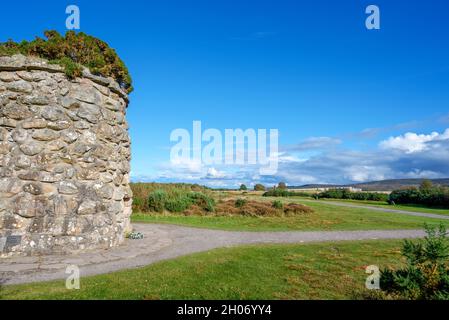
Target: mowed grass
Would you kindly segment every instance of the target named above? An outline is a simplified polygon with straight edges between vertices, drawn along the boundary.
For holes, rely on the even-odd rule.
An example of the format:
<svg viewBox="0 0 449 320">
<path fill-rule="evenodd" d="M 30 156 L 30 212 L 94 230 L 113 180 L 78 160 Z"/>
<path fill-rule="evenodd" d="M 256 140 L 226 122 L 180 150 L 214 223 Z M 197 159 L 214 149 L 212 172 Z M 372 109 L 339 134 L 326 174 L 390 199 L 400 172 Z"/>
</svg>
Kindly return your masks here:
<svg viewBox="0 0 449 320">
<path fill-rule="evenodd" d="M 371 206 L 384 208 L 389 209 L 406 211 L 415 212 L 430 213 L 434 214 L 449 215 L 449 209 L 439 208 L 431 208 L 421 205 L 416 204 L 404 205 L 389 205 L 388 203 L 381 201 L 355 200 L 347 199 L 325 199 L 323 198 L 318 200 L 324 202 L 338 202 L 359 205 L 367 205 Z M 282 198 L 286 201 L 290 201 L 294 202 L 303 201 L 303 203 L 307 204 L 307 202 L 318 201 L 310 197 L 294 196 L 287 198 Z M 240 196 L 242 197 L 247 196 L 254 199 L 267 199 L 264 197 L 262 197 L 262 193 L 250 191 L 245 194 L 235 192 L 234 196 Z M 270 199 L 275 199 L 271 197 Z"/>
<path fill-rule="evenodd" d="M 315 212 L 310 214 L 302 214 L 291 217 L 258 217 L 236 216 L 216 216 L 212 215 L 204 216 L 188 216 L 172 214 L 145 214 L 135 213 L 132 217 L 132 222 L 165 223 L 196 227 L 225 230 L 242 231 L 312 231 L 325 230 L 329 231 L 336 230 L 411 229 L 421 229 L 425 223 L 433 225 L 437 225 L 441 222 L 449 227 L 449 221 L 430 218 L 409 216 L 401 214 L 380 212 L 367 209 L 338 207 L 330 204 L 326 204 L 315 202 L 308 202 L 291 199 L 277 199 L 288 202 L 297 202 L 305 204 L 313 208 Z M 273 199 L 267 198 L 263 201 L 272 201 Z"/>
<path fill-rule="evenodd" d="M 434 208 L 430 208 L 420 205 L 389 205 L 388 203 L 376 201 L 364 201 L 356 200 L 334 199 L 320 199 L 319 201 L 337 202 L 353 204 L 358 205 L 366 205 L 384 208 L 389 209 L 406 211 L 415 212 L 430 213 L 434 214 L 449 215 L 449 210 L 447 209 Z M 311 201 L 311 199 L 295 198 L 301 200 Z"/>
<path fill-rule="evenodd" d="M 81 278 L 81 290 L 66 290 L 64 281 L 57 281 L 25 285 L 5 286 L 0 292 L 2 299 L 351 299 L 361 297 L 361 293 L 366 292 L 364 286 L 367 275 L 364 268 L 369 265 L 376 265 L 382 268 L 400 266 L 403 262 L 400 252 L 402 242 L 398 240 L 347 242 L 295 245 L 263 245 L 218 249 L 158 263 L 147 267 L 91 277 Z"/>
</svg>

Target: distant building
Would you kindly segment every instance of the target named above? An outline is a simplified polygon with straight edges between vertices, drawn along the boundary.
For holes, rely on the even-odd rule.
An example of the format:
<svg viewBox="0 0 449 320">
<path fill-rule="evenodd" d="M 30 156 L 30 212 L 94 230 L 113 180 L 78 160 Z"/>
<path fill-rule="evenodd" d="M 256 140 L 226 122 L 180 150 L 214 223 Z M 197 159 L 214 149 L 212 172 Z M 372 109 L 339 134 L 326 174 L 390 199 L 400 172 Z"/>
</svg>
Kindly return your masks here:
<svg viewBox="0 0 449 320">
<path fill-rule="evenodd" d="M 324 192 L 326 191 L 338 189 L 339 190 L 347 190 L 351 192 L 362 192 L 364 191 L 360 188 L 351 187 L 345 186 L 340 187 L 338 186 L 335 186 L 331 187 L 323 187 L 309 188 L 291 189 L 293 191 L 298 190 L 296 191 L 301 191 L 308 192 L 306 191 L 313 192 Z"/>
</svg>

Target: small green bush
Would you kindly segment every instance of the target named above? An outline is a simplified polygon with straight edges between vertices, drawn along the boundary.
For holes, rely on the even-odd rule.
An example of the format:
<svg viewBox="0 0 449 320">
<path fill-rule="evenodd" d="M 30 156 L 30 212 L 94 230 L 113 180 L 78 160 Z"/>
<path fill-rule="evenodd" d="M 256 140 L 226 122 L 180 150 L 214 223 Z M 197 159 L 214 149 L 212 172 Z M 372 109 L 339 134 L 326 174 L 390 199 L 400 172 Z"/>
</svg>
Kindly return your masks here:
<svg viewBox="0 0 449 320">
<path fill-rule="evenodd" d="M 254 187 L 254 190 L 257 191 L 265 191 L 266 189 L 264 185 L 260 184 L 256 184 Z"/>
<path fill-rule="evenodd" d="M 215 209 L 215 200 L 210 195 L 197 191 L 190 191 L 191 189 L 186 185 L 178 186 L 166 185 L 167 190 L 157 189 L 150 192 L 149 191 L 147 209 L 141 212 L 157 212 L 161 213 L 165 210 L 174 213 L 180 213 L 185 211 L 194 205 L 195 205 L 202 210 L 209 212 L 213 212 Z M 140 191 L 135 193 L 138 194 L 137 199 L 141 199 L 140 195 L 143 191 L 139 188 L 134 188 Z M 137 210 L 142 201 L 138 200 L 134 206 Z M 192 189 L 199 190 L 199 188 L 192 186 Z"/>
<path fill-rule="evenodd" d="M 167 200 L 167 194 L 165 191 L 161 190 L 156 190 L 149 194 L 148 199 L 148 207 L 150 211 L 159 212 L 163 212 L 165 208 L 165 204 Z"/>
<path fill-rule="evenodd" d="M 240 208 L 244 206 L 246 206 L 244 205 L 248 202 L 247 201 L 246 199 L 239 198 L 241 199 L 237 199 L 235 202 L 235 206 L 236 208 Z"/>
<path fill-rule="evenodd" d="M 413 242 L 405 239 L 402 254 L 406 259 L 407 264 L 405 268 L 396 270 L 386 269 L 381 271 L 380 285 L 382 290 L 386 295 L 398 299 L 449 300 L 449 243 L 444 225 L 440 225 L 438 229 L 432 227 L 426 226 L 426 231 L 427 235 L 424 240 Z"/>
<path fill-rule="evenodd" d="M 203 193 L 199 192 L 192 192 L 188 195 L 191 200 L 193 200 L 193 203 L 205 210 L 209 212 L 213 212 L 215 209 L 215 200 L 211 197 Z"/>
<path fill-rule="evenodd" d="M 166 210 L 175 213 L 180 213 L 188 209 L 192 204 L 192 203 L 191 199 L 186 196 L 181 196 L 174 198 L 170 198 L 166 200 L 164 206 Z"/>
<path fill-rule="evenodd" d="M 284 207 L 282 202 L 278 200 L 276 200 L 272 202 L 272 206 L 276 209 L 283 209 L 283 207 Z"/>
<path fill-rule="evenodd" d="M 67 57 L 62 57 L 64 58 L 49 61 L 53 64 L 57 64 L 60 65 L 64 67 L 65 73 L 69 79 L 73 79 L 82 75 L 82 67 L 71 59 Z"/>
<path fill-rule="evenodd" d="M 137 197 L 133 197 L 133 201 L 132 206 L 133 204 L 133 210 L 139 211 L 143 211 L 145 206 L 145 200 L 141 198 Z"/>
</svg>

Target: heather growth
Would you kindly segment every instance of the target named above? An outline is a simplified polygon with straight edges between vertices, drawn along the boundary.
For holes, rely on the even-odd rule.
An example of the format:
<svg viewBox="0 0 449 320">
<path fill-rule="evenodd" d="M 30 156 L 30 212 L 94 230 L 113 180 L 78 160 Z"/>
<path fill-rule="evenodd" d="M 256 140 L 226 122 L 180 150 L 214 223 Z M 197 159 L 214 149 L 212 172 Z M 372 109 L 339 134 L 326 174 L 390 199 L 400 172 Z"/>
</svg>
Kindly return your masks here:
<svg viewBox="0 0 449 320">
<path fill-rule="evenodd" d="M 11 40 L 4 43 L 0 43 L 0 56 L 10 56 L 16 54 L 22 54 L 26 56 L 34 56 L 46 59 L 52 63 L 61 65 L 64 69 L 66 74 L 69 78 L 75 78 L 82 75 L 82 66 L 88 67 L 92 74 L 101 76 L 114 78 L 124 90 L 128 93 L 132 91 L 132 81 L 127 68 L 124 63 L 118 56 L 114 49 L 110 48 L 106 42 L 81 32 L 76 34 L 74 31 L 69 31 L 63 36 L 56 31 L 44 31 L 45 39 L 38 37 L 32 41 L 24 41 L 17 43 Z"/>
</svg>

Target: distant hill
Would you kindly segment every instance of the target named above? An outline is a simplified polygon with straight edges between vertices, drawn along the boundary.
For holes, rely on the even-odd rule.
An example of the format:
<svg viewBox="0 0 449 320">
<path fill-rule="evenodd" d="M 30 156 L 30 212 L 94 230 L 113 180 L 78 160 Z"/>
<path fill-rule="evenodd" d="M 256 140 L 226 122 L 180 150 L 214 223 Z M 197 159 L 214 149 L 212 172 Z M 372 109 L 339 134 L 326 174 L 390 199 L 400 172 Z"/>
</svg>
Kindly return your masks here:
<svg viewBox="0 0 449 320">
<path fill-rule="evenodd" d="M 421 184 L 424 179 L 393 179 L 389 180 L 376 181 L 356 184 L 343 185 L 319 184 L 311 184 L 300 186 L 289 186 L 289 189 L 301 189 L 324 188 L 347 187 L 352 187 L 359 188 L 365 191 L 391 191 L 407 187 L 417 187 Z M 438 185 L 449 186 L 449 178 L 444 179 L 430 179 L 433 184 Z"/>
<path fill-rule="evenodd" d="M 288 186 L 288 189 L 307 189 L 324 188 L 332 188 L 343 187 L 347 185 L 341 185 L 323 184 L 305 184 L 307 185 L 297 186 Z"/>
</svg>

